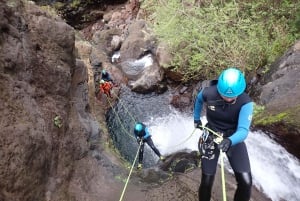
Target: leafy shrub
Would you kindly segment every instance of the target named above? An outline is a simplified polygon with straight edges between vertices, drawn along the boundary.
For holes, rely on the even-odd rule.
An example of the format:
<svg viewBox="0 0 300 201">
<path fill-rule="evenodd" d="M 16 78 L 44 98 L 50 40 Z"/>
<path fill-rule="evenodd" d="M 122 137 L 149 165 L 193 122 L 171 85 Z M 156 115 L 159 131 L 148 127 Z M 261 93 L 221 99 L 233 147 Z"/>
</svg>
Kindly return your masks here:
<svg viewBox="0 0 300 201">
<path fill-rule="evenodd" d="M 161 0 L 157 1 L 147 0 L 143 0 L 142 7 L 145 11 L 146 15 L 145 19 L 153 25 L 153 29 L 159 40 L 166 42 L 171 48 L 171 52 L 173 56 L 173 61 L 170 67 L 173 70 L 185 74 L 183 82 L 192 79 L 211 79 L 223 69 L 229 66 L 236 66 L 240 68 L 244 71 L 252 71 L 256 69 L 269 66 L 277 57 L 281 55 L 299 38 L 300 16 L 299 11 L 300 5 L 300 1 L 284 0 L 285 1 L 262 0 L 234 1 L 208 1 L 203 0 L 199 1 L 191 0 Z"/>
</svg>

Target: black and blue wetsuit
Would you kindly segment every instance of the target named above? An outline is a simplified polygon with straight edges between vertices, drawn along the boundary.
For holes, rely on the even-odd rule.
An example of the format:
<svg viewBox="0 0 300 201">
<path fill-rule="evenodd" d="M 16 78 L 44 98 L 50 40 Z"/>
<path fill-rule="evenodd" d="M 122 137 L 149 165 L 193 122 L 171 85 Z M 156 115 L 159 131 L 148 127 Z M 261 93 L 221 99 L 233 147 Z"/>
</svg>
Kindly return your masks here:
<svg viewBox="0 0 300 201">
<path fill-rule="evenodd" d="M 150 134 L 148 129 L 145 125 L 141 123 L 142 127 L 142 130 L 140 131 L 134 130 L 135 137 L 137 138 L 137 142 L 140 144 L 142 139 L 142 142 L 139 153 L 139 163 L 142 163 L 143 160 L 144 146 L 145 141 L 155 153 L 158 157 L 161 157 L 161 155 L 159 151 L 155 146 L 153 142 Z"/>
<path fill-rule="evenodd" d="M 232 143 L 226 154 L 233 170 L 237 181 L 237 189 L 235 194 L 234 201 L 246 201 L 250 200 L 252 183 L 250 164 L 247 149 L 245 144 L 243 141 L 247 138 L 251 123 L 253 111 L 253 103 L 250 97 L 245 93 L 243 93 L 237 97 L 237 99 L 230 103 L 223 100 L 223 99 L 218 92 L 216 84 L 205 88 L 199 92 L 196 98 L 194 109 L 194 120 L 199 120 L 204 102 L 206 106 L 207 127 L 217 132 L 222 133 L 224 137 L 228 137 Z M 199 189 L 199 200 L 204 201 L 209 201 L 211 196 L 211 192 L 220 152 L 215 144 L 213 151 L 214 157 L 209 158 L 203 157 L 201 159 L 202 177 Z"/>
</svg>

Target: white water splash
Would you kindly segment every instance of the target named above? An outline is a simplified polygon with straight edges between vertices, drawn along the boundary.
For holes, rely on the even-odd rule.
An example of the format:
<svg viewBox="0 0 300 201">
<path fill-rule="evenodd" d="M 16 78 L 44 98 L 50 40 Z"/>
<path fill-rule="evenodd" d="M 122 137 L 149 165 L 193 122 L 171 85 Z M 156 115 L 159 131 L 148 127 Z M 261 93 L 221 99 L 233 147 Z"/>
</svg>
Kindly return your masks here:
<svg viewBox="0 0 300 201">
<path fill-rule="evenodd" d="M 193 120 L 189 117 L 175 111 L 166 117 L 157 118 L 150 123 L 148 123 L 152 136 L 152 138 L 156 145 L 163 155 L 167 155 L 181 150 L 187 149 L 192 150 L 197 150 L 197 144 L 199 137 L 201 133 L 199 129 L 194 129 Z"/>
<path fill-rule="evenodd" d="M 289 201 L 300 201 L 300 162 L 295 157 L 288 153 L 285 149 L 275 142 L 262 132 L 251 132 L 246 142 L 250 158 L 253 177 L 254 184 L 257 186 L 267 195 L 274 201 L 286 200 Z"/>
<path fill-rule="evenodd" d="M 134 66 L 143 66 L 145 68 L 152 65 L 153 63 L 153 59 L 151 54 L 148 54 L 138 60 L 135 60 L 133 63 Z"/>
<path fill-rule="evenodd" d="M 250 159 L 254 185 L 274 201 L 300 201 L 300 162 L 283 148 L 262 132 L 250 132 L 245 142 L 247 145 Z M 182 114 L 176 111 L 174 111 L 166 116 L 159 118 L 152 119 L 147 123 L 151 132 L 154 143 L 163 155 L 170 154 L 184 149 L 197 150 L 197 142 L 201 132 L 198 128 L 194 131 L 193 117 L 190 115 Z M 228 164 L 228 160 L 224 161 Z"/>
<path fill-rule="evenodd" d="M 113 55 L 111 59 L 111 62 L 114 63 L 118 61 L 120 57 L 120 51 L 116 51 Z"/>
</svg>

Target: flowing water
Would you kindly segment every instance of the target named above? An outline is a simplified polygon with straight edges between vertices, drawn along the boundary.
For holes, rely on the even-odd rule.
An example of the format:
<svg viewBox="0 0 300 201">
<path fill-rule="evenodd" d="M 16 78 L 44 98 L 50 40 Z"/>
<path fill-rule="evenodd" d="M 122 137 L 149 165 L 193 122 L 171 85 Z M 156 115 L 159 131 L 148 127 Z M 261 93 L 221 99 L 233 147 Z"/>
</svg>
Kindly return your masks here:
<svg viewBox="0 0 300 201">
<path fill-rule="evenodd" d="M 131 162 L 134 160 L 138 146 L 133 136 L 133 126 L 136 121 L 142 121 L 148 125 L 153 141 L 163 155 L 168 155 L 180 150 L 197 150 L 197 143 L 198 139 L 201 134 L 201 130 L 194 130 L 193 119 L 192 114 L 184 114 L 177 111 L 169 105 L 168 93 L 158 96 L 154 94 L 143 95 L 133 93 L 126 87 L 122 89 L 119 101 L 107 115 L 107 119 L 111 136 L 116 146 L 120 151 L 124 158 Z M 257 132 L 250 132 L 246 141 L 250 158 L 254 185 L 274 201 L 300 201 L 300 161 L 290 154 L 282 147 L 262 132 Z M 150 150 L 148 146 L 145 146 L 144 163 L 145 167 L 153 166 L 158 160 L 157 156 Z M 232 172 L 227 160 L 225 160 L 225 167 Z"/>
</svg>

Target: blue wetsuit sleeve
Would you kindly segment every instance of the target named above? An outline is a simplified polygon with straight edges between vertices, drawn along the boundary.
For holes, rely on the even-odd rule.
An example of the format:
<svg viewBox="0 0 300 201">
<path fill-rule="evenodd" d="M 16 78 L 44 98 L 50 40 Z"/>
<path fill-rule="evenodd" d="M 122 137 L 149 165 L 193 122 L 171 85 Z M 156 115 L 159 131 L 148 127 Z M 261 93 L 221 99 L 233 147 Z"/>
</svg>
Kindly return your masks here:
<svg viewBox="0 0 300 201">
<path fill-rule="evenodd" d="M 233 146 L 245 140 L 247 136 L 250 129 L 251 121 L 252 121 L 253 109 L 254 106 L 253 102 L 250 102 L 246 104 L 242 106 L 242 107 L 239 114 L 238 124 L 236 132 L 231 136 L 229 138 L 231 141 Z"/>
<path fill-rule="evenodd" d="M 203 104 L 203 100 L 202 89 L 198 94 L 195 101 L 194 110 L 194 120 L 200 120 L 201 113 Z"/>
<path fill-rule="evenodd" d="M 147 127 L 146 126 L 145 131 L 144 139 L 148 138 L 150 135 L 150 133 Z"/>
</svg>

